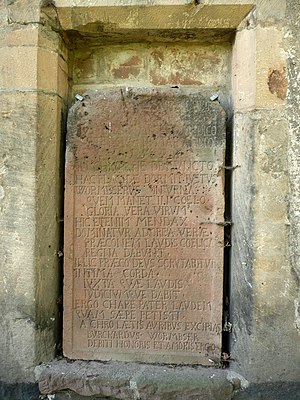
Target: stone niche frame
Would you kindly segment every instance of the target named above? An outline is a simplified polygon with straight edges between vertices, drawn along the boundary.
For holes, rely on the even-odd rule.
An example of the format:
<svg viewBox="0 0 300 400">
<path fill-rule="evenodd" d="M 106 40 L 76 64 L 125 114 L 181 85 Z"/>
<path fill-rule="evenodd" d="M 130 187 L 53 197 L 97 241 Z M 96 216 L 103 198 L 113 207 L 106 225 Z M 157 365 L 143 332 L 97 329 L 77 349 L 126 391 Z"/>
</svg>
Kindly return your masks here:
<svg viewBox="0 0 300 400">
<path fill-rule="evenodd" d="M 209 35 L 213 41 L 215 35 L 233 32 L 238 28 L 233 47 L 232 70 L 233 108 L 234 118 L 233 141 L 233 162 L 241 167 L 237 168 L 233 178 L 232 212 L 234 216 L 235 224 L 232 234 L 233 249 L 231 267 L 231 314 L 234 327 L 234 340 L 232 344 L 232 355 L 235 360 L 229 368 L 246 376 L 248 380 L 255 382 L 266 382 L 271 372 L 275 381 L 294 379 L 285 372 L 290 370 L 290 357 L 279 357 L 282 365 L 279 370 L 272 361 L 272 353 L 261 355 L 269 340 L 265 330 L 257 325 L 257 321 L 267 325 L 267 314 L 263 309 L 270 306 L 270 291 L 264 292 L 260 288 L 253 290 L 255 283 L 264 278 L 269 266 L 276 260 L 273 271 L 273 276 L 280 272 L 280 263 L 288 263 L 287 250 L 274 252 L 268 260 L 258 249 L 276 243 L 280 244 L 285 234 L 280 227 L 281 216 L 276 217 L 268 224 L 269 232 L 275 232 L 266 239 L 262 232 L 262 226 L 266 222 L 259 213 L 261 200 L 265 195 L 269 201 L 274 200 L 270 186 L 257 180 L 258 171 L 253 165 L 253 144 L 258 135 L 259 130 L 264 128 L 262 120 L 269 121 L 276 117 L 276 125 L 286 131 L 283 113 L 285 104 L 284 99 L 270 92 L 267 82 L 268 69 L 283 70 L 286 66 L 286 57 L 281 48 L 283 37 L 279 27 L 257 26 L 252 16 L 246 17 L 255 5 L 253 1 L 234 0 L 204 1 L 199 5 L 184 1 L 154 1 L 147 7 L 148 1 L 140 2 L 140 8 L 134 2 L 100 1 L 89 1 L 55 0 L 55 7 L 46 7 L 42 10 L 48 21 L 68 40 L 80 40 L 82 32 L 95 36 L 95 30 L 101 26 L 116 32 L 116 27 L 134 37 L 142 27 L 152 30 L 166 29 L 171 33 L 198 30 Z M 50 366 L 42 372 L 40 389 L 44 394 L 70 387 L 70 383 L 57 377 L 56 384 L 48 385 L 49 381 L 55 376 L 55 362 L 52 371 Z M 292 353 L 293 344 L 297 339 L 292 333 L 286 336 L 284 331 L 276 339 L 272 337 L 273 347 L 284 347 L 286 353 Z M 59 57 L 53 64 L 55 72 L 51 75 L 57 86 L 62 84 L 66 85 L 66 76 L 61 77 Z M 36 363 L 50 359 L 53 354 L 53 338 L 45 352 L 34 359 Z M 280 306 L 276 323 L 281 327 L 284 323 L 286 302 Z M 64 104 L 50 110 L 51 115 L 58 121 Z M 47 107 L 42 98 L 37 97 L 36 106 L 46 113 Z M 254 198 L 252 187 L 254 181 L 261 190 L 260 197 Z M 268 58 L 264 55 L 271 41 L 273 47 L 272 57 Z M 160 17 L 156 20 L 151 13 L 155 7 Z M 56 132 L 58 138 L 61 133 L 60 124 L 56 122 Z M 251 150 L 245 160 L 243 146 Z M 52 338 L 55 328 L 54 323 L 47 336 Z M 39 58 L 38 71 L 43 75 L 43 67 Z M 247 232 L 242 228 L 246 222 L 252 228 Z M 43 48 L 38 47 L 37 56 L 42 56 Z M 286 204 L 281 204 L 282 211 L 286 216 Z M 129 19 L 134 10 L 138 18 Z M 64 45 L 58 44 L 54 51 L 59 53 L 59 47 Z M 283 178 L 282 185 L 287 185 L 287 178 Z M 272 372 L 266 370 L 265 365 L 270 366 Z M 277 289 L 280 290 L 280 283 L 276 281 Z M 137 389 L 133 385 L 132 390 L 135 394 Z M 176 21 L 176 27 L 169 21 Z M 62 99 L 67 100 L 65 92 Z M 246 271 L 242 268 L 248 263 Z M 38 83 L 36 91 L 41 89 Z M 42 290 L 42 283 L 37 290 Z M 255 362 L 257 367 L 251 367 Z M 242 21 L 246 18 L 245 26 Z M 45 225 L 44 219 L 40 224 Z"/>
<path fill-rule="evenodd" d="M 182 40 L 188 44 L 192 42 L 210 42 L 228 40 L 238 25 L 252 9 L 253 5 L 246 2 L 237 5 L 227 4 L 204 4 L 198 5 L 179 2 L 154 2 L 146 8 L 147 2 L 141 6 L 131 5 L 131 2 L 118 5 L 113 1 L 97 6 L 97 2 L 89 2 L 88 7 L 81 7 L 80 3 L 75 6 L 68 7 L 68 2 L 62 1 L 56 1 L 56 11 L 60 26 L 68 36 L 73 46 L 86 41 L 86 47 L 96 45 L 98 41 L 103 40 L 113 43 L 123 42 L 127 43 L 138 41 L 145 44 L 149 39 L 167 42 L 171 40 Z"/>
<path fill-rule="evenodd" d="M 193 42 L 210 42 L 227 40 L 253 8 L 253 2 L 244 0 L 237 2 L 224 0 L 215 2 L 207 1 L 200 5 L 185 1 L 156 1 L 152 2 L 142 1 L 136 6 L 136 2 L 126 1 L 119 2 L 112 0 L 102 1 L 98 0 L 90 1 L 84 0 L 74 3 L 69 0 L 55 0 L 55 6 L 48 6 L 42 9 L 51 25 L 59 22 L 57 27 L 70 47 L 86 40 L 89 46 L 95 44 L 99 39 L 106 40 L 112 43 L 124 42 L 129 43 L 137 41 L 145 43 L 149 34 L 152 40 L 166 41 L 180 38 L 188 44 L 190 40 L 188 34 Z M 70 86 L 69 95 L 74 95 Z M 73 59 L 69 57 L 69 64 Z M 69 98 L 69 102 L 74 101 Z"/>
<path fill-rule="evenodd" d="M 224 212 L 224 172 L 226 129 L 225 112 L 218 103 L 210 101 L 207 92 L 176 88 L 128 88 L 124 90 L 117 87 L 109 90 L 89 91 L 82 102 L 78 102 L 70 109 L 68 121 L 65 188 L 64 309 L 63 352 L 69 358 L 127 361 L 140 361 L 150 363 L 192 364 L 211 365 L 209 358 L 221 358 L 223 296 Z M 93 198 L 102 199 L 97 209 L 90 203 L 91 197 L 79 192 L 91 189 L 94 179 L 99 192 Z M 117 334 L 116 340 L 102 341 L 92 340 L 93 336 Z M 92 238 L 87 226 L 99 221 Z M 170 337 L 157 340 L 152 335 L 156 332 Z M 211 330 L 203 330 L 204 321 L 210 321 Z M 177 260 L 185 261 L 179 269 L 173 265 Z M 91 311 L 86 306 L 87 299 L 95 304 Z M 197 245 L 185 244 L 191 235 Z M 100 275 L 91 280 L 95 267 Z M 188 204 L 177 206 L 179 198 Z M 97 314 L 86 319 L 86 312 Z M 92 320 L 97 320 L 98 327 L 94 329 Z M 203 328 L 192 329 L 193 323 Z M 99 293 L 106 294 L 105 298 L 99 298 Z M 100 210 L 106 210 L 104 219 Z M 92 258 L 98 264 L 91 266 Z M 198 263 L 196 269 L 190 262 Z"/>
</svg>

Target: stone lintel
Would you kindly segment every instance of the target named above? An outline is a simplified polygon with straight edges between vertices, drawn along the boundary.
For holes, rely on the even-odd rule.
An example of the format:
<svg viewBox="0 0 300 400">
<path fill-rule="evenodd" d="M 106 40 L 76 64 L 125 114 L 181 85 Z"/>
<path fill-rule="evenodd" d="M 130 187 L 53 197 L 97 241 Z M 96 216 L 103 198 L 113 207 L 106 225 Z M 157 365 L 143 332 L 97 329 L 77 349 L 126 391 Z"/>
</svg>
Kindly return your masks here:
<svg viewBox="0 0 300 400">
<path fill-rule="evenodd" d="M 85 2 L 78 2 L 73 6 L 67 5 L 66 1 L 61 0 L 56 2 L 56 5 L 62 29 L 66 31 L 74 30 L 80 33 L 101 33 L 101 31 L 130 30 L 151 30 L 198 30 L 205 29 L 218 30 L 223 29 L 234 30 L 252 9 L 254 5 L 251 0 L 246 3 L 226 2 L 219 2 L 212 4 L 205 4 L 195 5 L 193 1 L 188 4 L 155 4 L 145 7 L 145 4 L 136 4 L 121 6 L 108 3 L 97 4 L 94 2 L 88 4 Z"/>
<path fill-rule="evenodd" d="M 71 362 L 65 358 L 51 363 L 42 365 L 36 368 L 36 373 L 38 377 L 40 393 L 48 395 L 58 394 L 64 391 L 70 390 L 80 396 L 102 396 L 108 399 L 153 399 L 157 400 L 176 399 L 194 399 L 198 398 L 210 400 L 214 399 L 223 400 L 231 399 L 236 385 L 241 385 L 239 379 L 233 380 L 228 376 L 228 370 L 212 368 L 180 366 L 169 366 L 114 362 L 104 363 L 93 361 L 79 361 Z"/>
</svg>

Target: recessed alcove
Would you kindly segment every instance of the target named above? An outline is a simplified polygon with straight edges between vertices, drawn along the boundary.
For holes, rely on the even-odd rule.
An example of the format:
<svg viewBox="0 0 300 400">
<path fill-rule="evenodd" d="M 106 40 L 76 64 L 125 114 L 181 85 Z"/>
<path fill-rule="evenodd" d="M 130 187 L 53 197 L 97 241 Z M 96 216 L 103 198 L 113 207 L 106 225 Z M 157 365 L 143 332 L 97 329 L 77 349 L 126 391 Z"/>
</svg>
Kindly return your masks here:
<svg viewBox="0 0 300 400">
<path fill-rule="evenodd" d="M 116 6 L 66 7 L 58 1 L 56 13 L 68 41 L 69 53 L 69 79 L 70 83 L 69 102 L 70 106 L 79 100 L 74 96 L 83 94 L 89 90 L 104 90 L 117 87 L 124 88 L 132 87 L 139 88 L 151 87 L 192 89 L 201 88 L 211 95 L 211 101 L 218 101 L 227 112 L 227 157 L 223 167 L 231 169 L 232 145 L 232 118 L 234 111 L 234 102 L 239 103 L 233 92 L 237 83 L 236 72 L 233 65 L 237 59 L 235 40 L 236 30 L 239 25 L 253 8 L 253 4 L 228 5 L 225 1 L 217 5 L 206 4 L 198 5 L 193 4 L 165 6 L 155 4 L 147 8 L 140 6 Z M 230 278 L 230 258 L 225 248 L 225 270 L 224 287 L 219 288 L 224 291 L 225 312 L 221 323 L 230 326 L 228 319 L 228 309 Z M 227 178 L 227 204 L 226 217 L 230 218 L 230 178 Z M 228 333 L 224 332 L 223 348 L 225 356 L 229 350 Z M 212 366 L 223 362 L 221 353 L 219 358 L 211 361 Z M 245 57 L 244 62 L 249 62 Z"/>
</svg>

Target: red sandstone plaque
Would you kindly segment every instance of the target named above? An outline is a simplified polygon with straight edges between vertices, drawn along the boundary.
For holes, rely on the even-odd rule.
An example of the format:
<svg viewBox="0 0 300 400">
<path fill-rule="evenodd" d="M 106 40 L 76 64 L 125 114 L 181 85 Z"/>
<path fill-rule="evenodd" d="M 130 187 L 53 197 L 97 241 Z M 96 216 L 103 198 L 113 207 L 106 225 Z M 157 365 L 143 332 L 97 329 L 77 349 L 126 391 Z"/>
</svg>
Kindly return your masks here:
<svg viewBox="0 0 300 400">
<path fill-rule="evenodd" d="M 223 170 L 225 143 L 225 115 L 219 104 L 211 101 L 204 92 L 175 89 L 118 89 L 87 92 L 83 101 L 75 103 L 70 112 L 68 126 L 66 173 L 65 224 L 64 327 L 64 354 L 70 358 L 175 363 L 211 364 L 208 358 L 221 356 L 223 264 L 223 215 L 224 211 Z"/>
</svg>

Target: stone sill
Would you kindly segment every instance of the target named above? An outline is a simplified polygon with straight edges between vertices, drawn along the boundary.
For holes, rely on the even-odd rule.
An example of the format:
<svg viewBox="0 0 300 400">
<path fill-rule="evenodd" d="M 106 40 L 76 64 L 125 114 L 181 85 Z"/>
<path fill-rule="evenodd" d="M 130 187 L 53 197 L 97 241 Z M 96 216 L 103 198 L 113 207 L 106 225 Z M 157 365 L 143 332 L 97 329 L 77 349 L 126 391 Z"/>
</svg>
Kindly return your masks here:
<svg viewBox="0 0 300 400">
<path fill-rule="evenodd" d="M 35 372 L 39 385 L 40 392 L 48 399 L 82 399 L 89 397 L 94 399 L 135 400 L 141 399 L 162 400 L 198 399 L 207 400 L 227 400 L 232 399 L 234 391 L 242 385 L 242 377 L 225 369 L 218 369 L 210 367 L 157 365 L 117 362 L 104 362 L 61 359 L 37 367 Z"/>
</svg>

